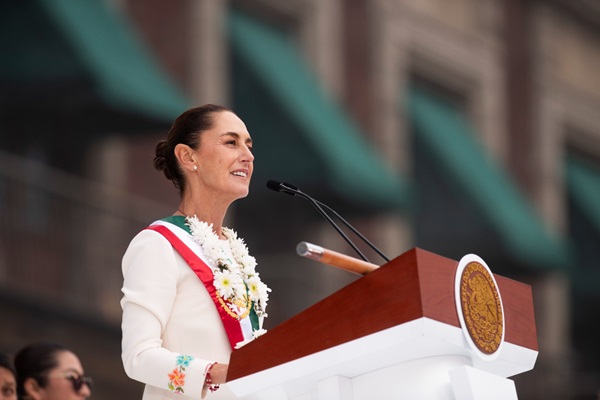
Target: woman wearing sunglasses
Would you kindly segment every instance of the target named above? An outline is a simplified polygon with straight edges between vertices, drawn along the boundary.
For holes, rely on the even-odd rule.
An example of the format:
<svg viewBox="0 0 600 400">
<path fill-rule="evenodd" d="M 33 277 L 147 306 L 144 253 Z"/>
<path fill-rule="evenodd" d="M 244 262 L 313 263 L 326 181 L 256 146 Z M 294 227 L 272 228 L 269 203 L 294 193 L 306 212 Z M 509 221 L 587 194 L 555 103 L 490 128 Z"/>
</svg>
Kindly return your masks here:
<svg viewBox="0 0 600 400">
<path fill-rule="evenodd" d="M 20 400 L 68 400 L 85 399 L 91 396 L 92 379 L 84 375 L 84 371 L 79 359 L 72 351 L 61 345 L 53 343 L 37 343 L 25 347 L 16 354 L 14 362 L 17 373 L 17 392 Z"/>
</svg>

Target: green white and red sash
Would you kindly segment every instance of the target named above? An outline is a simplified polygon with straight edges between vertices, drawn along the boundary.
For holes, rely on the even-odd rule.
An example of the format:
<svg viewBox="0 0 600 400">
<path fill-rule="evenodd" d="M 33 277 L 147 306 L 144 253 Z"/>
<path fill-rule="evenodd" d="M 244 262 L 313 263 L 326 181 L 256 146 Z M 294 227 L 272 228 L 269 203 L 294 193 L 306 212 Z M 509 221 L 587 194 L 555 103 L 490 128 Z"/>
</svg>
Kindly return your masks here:
<svg viewBox="0 0 600 400">
<path fill-rule="evenodd" d="M 156 221 L 145 229 L 153 230 L 163 235 L 178 252 L 202 282 L 210 295 L 218 312 L 229 340 L 232 350 L 239 343 L 252 338 L 252 328 L 250 320 L 248 317 L 238 320 L 227 313 L 221 305 L 213 282 L 214 278 L 213 272 L 204 259 L 201 249 L 187 232 L 177 226 L 165 221 Z"/>
</svg>

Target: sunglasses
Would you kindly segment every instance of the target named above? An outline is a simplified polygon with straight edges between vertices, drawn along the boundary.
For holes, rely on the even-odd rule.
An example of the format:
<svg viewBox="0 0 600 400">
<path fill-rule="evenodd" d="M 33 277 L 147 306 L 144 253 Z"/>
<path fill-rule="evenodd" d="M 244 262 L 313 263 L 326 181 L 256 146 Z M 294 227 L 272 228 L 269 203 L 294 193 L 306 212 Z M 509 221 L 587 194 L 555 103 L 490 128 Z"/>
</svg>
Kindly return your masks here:
<svg viewBox="0 0 600 400">
<path fill-rule="evenodd" d="M 65 377 L 71 381 L 73 386 L 74 390 L 78 393 L 84 384 L 88 386 L 89 389 L 91 389 L 93 385 L 93 381 L 91 377 L 87 376 L 78 376 L 70 375 Z"/>
<path fill-rule="evenodd" d="M 53 379 L 54 377 L 61 378 L 65 378 L 71 381 L 73 388 L 76 393 L 80 393 L 79 392 L 84 384 L 88 386 L 89 389 L 91 389 L 93 385 L 93 380 L 90 376 L 76 375 L 72 373 L 64 373 L 66 374 L 55 376 L 51 376 Z"/>
</svg>

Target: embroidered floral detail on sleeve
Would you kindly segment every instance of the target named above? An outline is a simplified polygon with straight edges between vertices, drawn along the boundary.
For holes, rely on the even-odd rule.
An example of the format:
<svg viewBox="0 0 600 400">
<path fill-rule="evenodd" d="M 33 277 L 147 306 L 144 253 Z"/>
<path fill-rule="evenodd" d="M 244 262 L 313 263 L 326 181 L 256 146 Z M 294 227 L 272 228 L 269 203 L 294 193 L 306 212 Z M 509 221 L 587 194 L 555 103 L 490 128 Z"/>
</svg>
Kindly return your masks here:
<svg viewBox="0 0 600 400">
<path fill-rule="evenodd" d="M 176 366 L 180 366 L 184 368 L 182 369 L 185 370 L 185 367 L 189 367 L 190 362 L 194 359 L 192 356 L 184 355 L 179 355 L 176 359 Z"/>
<path fill-rule="evenodd" d="M 185 383 L 185 376 L 186 376 L 184 372 L 186 367 L 189 367 L 190 362 L 194 359 L 192 356 L 183 355 L 179 355 L 176 359 L 176 367 L 168 375 L 169 380 L 168 385 L 169 390 L 176 393 L 183 394 L 184 392 L 183 387 Z"/>
</svg>

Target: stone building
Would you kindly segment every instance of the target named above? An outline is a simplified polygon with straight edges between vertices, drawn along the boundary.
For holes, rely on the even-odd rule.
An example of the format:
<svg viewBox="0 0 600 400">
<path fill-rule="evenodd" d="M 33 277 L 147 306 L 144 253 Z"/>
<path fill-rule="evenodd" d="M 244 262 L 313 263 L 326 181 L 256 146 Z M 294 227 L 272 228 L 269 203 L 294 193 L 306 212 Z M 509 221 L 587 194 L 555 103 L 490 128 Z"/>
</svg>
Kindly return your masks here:
<svg viewBox="0 0 600 400">
<path fill-rule="evenodd" d="M 0 65 L 0 129 L 3 135 L 0 158 L 0 351 L 12 352 L 32 340 L 49 339 L 63 342 L 80 353 L 87 370 L 96 378 L 95 398 L 136 398 L 142 387 L 126 378 L 120 363 L 120 259 L 131 237 L 148 223 L 173 212 L 178 193 L 152 167 L 154 144 L 164 135 L 174 117 L 191 105 L 210 102 L 230 105 L 247 124 L 256 145 L 256 168 L 249 198 L 235 204 L 227 222 L 243 236 L 259 262 L 262 277 L 272 288 L 268 327 L 275 326 L 358 277 L 297 257 L 293 248 L 303 239 L 351 255 L 353 251 L 307 203 L 266 190 L 267 179 L 291 182 L 338 211 L 391 258 L 415 246 L 455 259 L 472 252 L 481 256 L 496 273 L 530 284 L 534 295 L 540 353 L 534 370 L 514 378 L 521 399 L 583 399 L 595 397 L 600 385 L 600 354 L 595 317 L 600 309 L 600 74 L 600 6 L 593 0 L 286 0 L 118 0 L 104 1 L 34 0 L 7 3 L 1 6 L 3 61 Z M 358 244 L 374 263 L 383 264 L 374 252 Z"/>
</svg>

